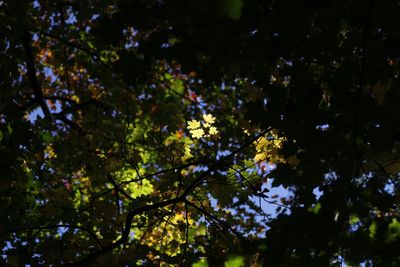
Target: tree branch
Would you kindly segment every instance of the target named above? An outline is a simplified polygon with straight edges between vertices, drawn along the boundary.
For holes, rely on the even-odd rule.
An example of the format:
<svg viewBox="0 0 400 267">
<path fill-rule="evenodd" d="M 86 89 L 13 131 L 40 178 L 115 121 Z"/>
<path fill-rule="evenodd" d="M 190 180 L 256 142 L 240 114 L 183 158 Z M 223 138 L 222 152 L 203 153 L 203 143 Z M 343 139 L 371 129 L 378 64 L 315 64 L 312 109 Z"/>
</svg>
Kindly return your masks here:
<svg viewBox="0 0 400 267">
<path fill-rule="evenodd" d="M 45 117 L 51 120 L 51 114 L 49 109 L 45 101 L 41 86 L 39 81 L 36 75 L 36 70 L 34 62 L 34 58 L 33 51 L 31 43 L 32 39 L 30 34 L 27 29 L 24 33 L 22 40 L 26 58 L 27 75 L 29 80 L 35 97 L 34 100 L 40 105 Z"/>
<path fill-rule="evenodd" d="M 55 224 L 57 225 L 37 226 L 29 226 L 15 229 L 3 232 L 0 233 L 0 235 L 4 235 L 23 231 L 36 230 L 40 232 L 40 231 L 48 229 L 59 228 L 65 228 L 76 229 L 81 230 L 88 233 L 97 243 L 100 247 L 103 247 L 103 245 L 95 233 L 94 233 L 89 229 L 85 227 L 76 225 L 62 224 Z"/>
<path fill-rule="evenodd" d="M 207 171 L 198 176 L 195 180 L 193 180 L 182 194 L 174 198 L 163 201 L 153 204 L 144 206 L 131 211 L 127 215 L 125 222 L 125 226 L 120 238 L 112 243 L 90 254 L 80 261 L 73 263 L 66 264 L 65 266 L 87 266 L 91 261 L 112 251 L 116 248 L 125 243 L 128 239 L 131 228 L 132 221 L 135 216 L 153 210 L 177 204 L 177 203 L 186 201 L 187 196 L 191 194 L 192 190 L 198 186 L 216 169 L 221 166 L 229 159 L 233 158 L 236 154 L 240 152 L 249 146 L 255 141 L 265 134 L 271 130 L 271 126 L 268 129 L 263 131 L 232 152 L 228 155 L 224 157 L 217 161 L 209 167 Z"/>
</svg>

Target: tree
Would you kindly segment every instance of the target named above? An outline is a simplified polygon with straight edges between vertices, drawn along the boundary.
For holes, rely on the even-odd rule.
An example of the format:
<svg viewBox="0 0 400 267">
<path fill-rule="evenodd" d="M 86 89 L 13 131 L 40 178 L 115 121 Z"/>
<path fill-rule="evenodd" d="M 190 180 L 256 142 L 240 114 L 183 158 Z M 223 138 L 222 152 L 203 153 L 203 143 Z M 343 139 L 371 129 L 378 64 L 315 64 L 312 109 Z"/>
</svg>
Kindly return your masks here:
<svg viewBox="0 0 400 267">
<path fill-rule="evenodd" d="M 1 264 L 11 266 L 141 266 L 339 266 L 344 262 L 352 266 L 398 266 L 400 262 L 399 176 L 400 164 L 399 73 L 399 27 L 396 18 L 400 10 L 399 1 L 350 0 L 335 2 L 281 0 L 159 1 L 94 0 L 82 1 L 1 1 L 0 94 L 1 207 L 0 220 Z M 285 188 L 285 194 L 274 195 L 275 188 Z"/>
</svg>

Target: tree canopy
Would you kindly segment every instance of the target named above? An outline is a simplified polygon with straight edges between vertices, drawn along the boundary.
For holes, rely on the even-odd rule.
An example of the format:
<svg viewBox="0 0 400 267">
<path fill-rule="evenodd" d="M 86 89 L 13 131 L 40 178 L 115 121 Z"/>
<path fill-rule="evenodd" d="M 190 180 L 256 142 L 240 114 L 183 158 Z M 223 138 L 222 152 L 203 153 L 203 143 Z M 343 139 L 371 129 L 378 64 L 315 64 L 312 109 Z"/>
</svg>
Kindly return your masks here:
<svg viewBox="0 0 400 267">
<path fill-rule="evenodd" d="M 400 266 L 400 180 L 400 79 L 400 1 L 348 0 L 339 1 L 251 0 L 139 0 L 33 1 L 0 1 L 0 242 L 1 250 L 0 265 L 13 266 L 344 266 Z"/>
</svg>

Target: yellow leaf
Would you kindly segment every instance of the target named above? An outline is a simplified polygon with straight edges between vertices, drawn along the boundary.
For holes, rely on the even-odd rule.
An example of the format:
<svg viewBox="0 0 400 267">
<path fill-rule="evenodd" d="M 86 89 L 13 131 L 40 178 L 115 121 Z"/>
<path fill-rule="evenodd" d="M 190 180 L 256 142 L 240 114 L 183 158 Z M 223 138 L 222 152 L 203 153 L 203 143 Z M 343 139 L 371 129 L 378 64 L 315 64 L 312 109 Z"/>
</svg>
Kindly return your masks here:
<svg viewBox="0 0 400 267">
<path fill-rule="evenodd" d="M 215 117 L 214 117 L 210 114 L 203 114 L 203 118 L 206 123 L 213 124 L 215 121 Z"/>
<path fill-rule="evenodd" d="M 264 161 L 266 158 L 266 154 L 264 153 L 259 153 L 254 157 L 254 161 L 257 162 Z"/>
<path fill-rule="evenodd" d="M 45 154 L 45 158 L 51 159 L 53 158 L 57 158 L 57 155 L 54 150 L 52 146 L 53 145 L 49 145 L 45 148 L 44 152 Z"/>
<path fill-rule="evenodd" d="M 77 103 L 81 102 L 80 101 L 80 99 L 77 95 L 73 95 L 71 98 L 71 100 L 75 101 Z"/>
<path fill-rule="evenodd" d="M 191 150 L 189 145 L 185 145 L 185 150 L 184 155 L 182 159 L 183 161 L 187 161 L 186 160 L 193 157 L 192 153 L 191 155 Z"/>
<path fill-rule="evenodd" d="M 275 147 L 280 148 L 282 148 L 282 140 L 280 139 L 274 139 L 273 143 Z"/>
<path fill-rule="evenodd" d="M 268 144 L 268 140 L 264 137 L 261 137 L 255 142 L 256 146 L 256 150 L 259 152 L 263 150 L 264 150 L 264 149 L 267 145 Z"/>
<path fill-rule="evenodd" d="M 216 127 L 211 126 L 209 130 L 209 134 L 212 135 L 214 135 L 218 133 L 219 132 Z"/>
<path fill-rule="evenodd" d="M 193 130 L 190 130 L 190 134 L 191 133 L 193 138 L 197 138 L 200 139 L 204 134 L 204 130 L 202 129 L 197 129 Z"/>
<path fill-rule="evenodd" d="M 190 121 L 188 123 L 188 127 L 186 127 L 190 130 L 194 130 L 200 127 L 200 122 L 195 120 Z"/>
</svg>

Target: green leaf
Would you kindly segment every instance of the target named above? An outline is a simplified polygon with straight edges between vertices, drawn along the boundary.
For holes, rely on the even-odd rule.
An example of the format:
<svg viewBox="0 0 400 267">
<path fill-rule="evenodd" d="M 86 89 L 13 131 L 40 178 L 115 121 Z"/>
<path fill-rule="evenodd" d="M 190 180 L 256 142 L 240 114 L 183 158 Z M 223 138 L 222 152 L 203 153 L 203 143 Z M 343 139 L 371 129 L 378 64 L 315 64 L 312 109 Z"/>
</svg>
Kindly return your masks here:
<svg viewBox="0 0 400 267">
<path fill-rule="evenodd" d="M 244 257 L 240 256 L 235 256 L 233 257 L 232 257 L 225 262 L 224 266 L 227 267 L 239 267 L 244 266 Z"/>
<path fill-rule="evenodd" d="M 197 234 L 203 236 L 205 236 L 207 232 L 207 228 L 205 224 L 206 223 L 200 223 L 200 224 L 197 230 Z"/>
<path fill-rule="evenodd" d="M 351 224 L 355 224 L 359 222 L 361 220 L 355 215 L 351 215 L 349 219 L 349 223 Z"/>
<path fill-rule="evenodd" d="M 11 135 L 13 133 L 13 129 L 10 124 L 7 125 L 8 135 Z"/>
<path fill-rule="evenodd" d="M 377 223 L 374 221 L 373 221 L 368 229 L 369 229 L 369 237 L 372 239 L 374 239 L 376 235 L 377 229 Z"/>
<path fill-rule="evenodd" d="M 208 267 L 208 264 L 206 262 L 200 261 L 191 265 L 193 266 L 191 267 Z"/>
<path fill-rule="evenodd" d="M 48 143 L 49 143 L 53 142 L 54 138 L 53 137 L 50 133 L 46 132 L 41 135 L 43 142 L 47 144 Z"/>
<path fill-rule="evenodd" d="M 315 214 L 318 214 L 322 206 L 320 202 L 317 203 L 313 206 L 315 207 L 311 207 L 310 206 L 309 211 Z"/>
<path fill-rule="evenodd" d="M 396 219 L 394 218 L 390 224 L 389 223 L 388 229 L 389 233 L 388 234 L 388 238 L 391 242 L 392 241 L 396 239 L 400 236 L 400 222 Z"/>
<path fill-rule="evenodd" d="M 184 92 L 184 86 L 182 81 L 180 80 L 174 80 L 174 81 L 171 86 L 171 89 L 175 91 L 175 92 L 179 94 L 183 94 Z"/>
<path fill-rule="evenodd" d="M 231 19 L 236 20 L 240 19 L 241 15 L 241 11 L 243 4 L 243 0 L 224 0 L 223 7 L 225 11 Z"/>
</svg>

